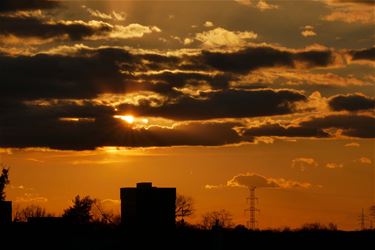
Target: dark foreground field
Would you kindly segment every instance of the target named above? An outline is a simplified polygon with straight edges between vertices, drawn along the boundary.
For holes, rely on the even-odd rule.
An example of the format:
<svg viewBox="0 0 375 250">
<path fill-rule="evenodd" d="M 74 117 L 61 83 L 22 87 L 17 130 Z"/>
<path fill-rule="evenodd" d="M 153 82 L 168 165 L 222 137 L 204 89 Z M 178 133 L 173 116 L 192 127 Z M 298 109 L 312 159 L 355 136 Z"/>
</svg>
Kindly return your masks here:
<svg viewBox="0 0 375 250">
<path fill-rule="evenodd" d="M 191 249 L 195 250 L 202 249 L 268 249 L 268 247 L 299 249 L 336 249 L 340 248 L 351 249 L 373 249 L 375 242 L 375 231 L 356 231 L 352 232 L 336 231 L 286 231 L 282 232 L 266 231 L 248 231 L 244 229 L 225 230 L 221 229 L 213 230 L 204 230 L 181 228 L 171 232 L 162 232 L 158 230 L 149 231 L 141 230 L 136 231 L 119 228 L 90 225 L 80 226 L 39 226 L 27 224 L 15 224 L 4 228 L 0 228 L 0 249 L 62 249 L 66 250 L 73 249 L 101 249 L 105 250 L 118 249 Z"/>
</svg>

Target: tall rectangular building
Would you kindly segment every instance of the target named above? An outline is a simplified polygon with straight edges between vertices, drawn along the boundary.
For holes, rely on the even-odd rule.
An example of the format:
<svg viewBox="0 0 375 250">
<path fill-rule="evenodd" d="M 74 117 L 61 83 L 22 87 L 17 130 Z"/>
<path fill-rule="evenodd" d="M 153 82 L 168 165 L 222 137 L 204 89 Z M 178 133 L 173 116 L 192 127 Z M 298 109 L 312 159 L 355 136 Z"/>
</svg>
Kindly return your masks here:
<svg viewBox="0 0 375 250">
<path fill-rule="evenodd" d="M 124 226 L 128 228 L 151 229 L 173 229 L 175 226 L 175 212 L 176 188 L 163 188 L 153 187 L 151 183 L 137 183 L 136 188 L 120 188 L 121 208 L 121 221 Z"/>
</svg>

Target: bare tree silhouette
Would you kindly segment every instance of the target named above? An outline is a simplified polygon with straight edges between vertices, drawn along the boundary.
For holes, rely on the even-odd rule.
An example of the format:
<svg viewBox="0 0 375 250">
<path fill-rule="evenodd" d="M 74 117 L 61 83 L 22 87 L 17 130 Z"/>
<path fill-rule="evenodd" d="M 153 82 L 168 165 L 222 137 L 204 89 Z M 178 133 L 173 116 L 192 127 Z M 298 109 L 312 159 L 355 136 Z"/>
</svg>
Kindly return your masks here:
<svg viewBox="0 0 375 250">
<path fill-rule="evenodd" d="M 91 211 L 93 216 L 92 219 L 93 222 L 103 224 L 111 224 L 115 225 L 120 224 L 121 218 L 117 218 L 120 216 L 118 216 L 112 211 L 104 208 L 101 201 L 97 199 L 95 199 L 95 201 L 93 204 L 92 209 Z"/>
<path fill-rule="evenodd" d="M 26 222 L 31 218 L 39 218 L 44 217 L 53 216 L 52 214 L 48 213 L 47 213 L 46 209 L 38 205 L 33 204 L 20 209 L 15 210 L 14 221 L 19 222 Z"/>
<path fill-rule="evenodd" d="M 231 213 L 224 209 L 216 211 L 214 211 L 205 213 L 202 217 L 202 222 L 201 224 L 202 228 L 206 229 L 219 228 L 231 228 L 234 226 Z"/>
<path fill-rule="evenodd" d="M 187 217 L 191 216 L 193 213 L 194 212 L 193 201 L 192 197 L 186 196 L 179 194 L 178 194 L 176 198 L 176 207 L 175 214 L 176 218 L 180 223 L 184 224 L 184 218 Z"/>
</svg>

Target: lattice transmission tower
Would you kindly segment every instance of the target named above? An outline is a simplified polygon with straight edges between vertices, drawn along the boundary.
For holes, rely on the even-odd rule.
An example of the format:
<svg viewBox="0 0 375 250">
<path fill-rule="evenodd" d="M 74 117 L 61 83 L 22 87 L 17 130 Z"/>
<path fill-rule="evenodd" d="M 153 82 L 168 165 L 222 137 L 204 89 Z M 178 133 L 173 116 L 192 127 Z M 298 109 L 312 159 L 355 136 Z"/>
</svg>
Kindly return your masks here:
<svg viewBox="0 0 375 250">
<path fill-rule="evenodd" d="M 258 196 L 257 198 L 255 194 L 256 188 L 255 186 L 251 186 L 250 188 L 249 186 L 249 196 L 247 199 L 248 203 L 249 201 L 249 206 L 245 211 L 249 213 L 249 217 L 248 226 L 250 230 L 255 230 L 257 227 L 258 222 L 256 218 L 256 213 L 260 211 L 261 210 L 257 209 L 257 204 L 259 201 Z"/>
</svg>

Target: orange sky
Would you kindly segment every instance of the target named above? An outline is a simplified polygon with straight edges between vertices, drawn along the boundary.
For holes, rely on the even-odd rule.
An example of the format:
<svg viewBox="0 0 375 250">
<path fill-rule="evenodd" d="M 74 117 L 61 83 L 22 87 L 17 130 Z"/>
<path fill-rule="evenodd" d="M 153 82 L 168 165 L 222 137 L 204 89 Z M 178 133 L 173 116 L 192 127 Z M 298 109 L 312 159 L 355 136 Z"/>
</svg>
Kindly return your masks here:
<svg viewBox="0 0 375 250">
<path fill-rule="evenodd" d="M 27 150 L 11 150 L 1 153 L 1 161 L 11 166 L 11 184 L 7 190 L 8 198 L 14 201 L 15 205 L 23 206 L 31 202 L 37 203 L 58 214 L 70 204 L 70 200 L 77 194 L 93 196 L 106 201 L 105 205 L 118 210 L 119 194 L 119 187 L 134 186 L 136 182 L 151 181 L 157 186 L 168 186 L 177 187 L 177 192 L 194 197 L 196 211 L 195 216 L 190 219 L 194 222 L 199 222 L 201 214 L 207 211 L 224 208 L 232 213 L 236 223 L 245 224 L 247 218 L 245 214 L 247 189 L 239 187 L 224 187 L 233 176 L 243 173 L 257 173 L 264 176 L 311 183 L 310 188 L 266 188 L 257 190 L 257 195 L 260 199 L 259 206 L 261 212 L 258 217 L 261 228 L 287 226 L 296 227 L 306 222 L 337 223 L 341 229 L 357 229 L 357 216 L 362 207 L 367 208 L 374 200 L 373 181 L 374 171 L 372 163 L 361 162 L 361 158 L 373 159 L 373 141 L 365 140 L 345 140 L 335 141 L 309 140 L 289 141 L 277 140 L 272 144 L 258 143 L 260 144 L 219 147 L 185 147 L 142 149 L 117 149 L 105 148 L 94 151 L 53 151 L 33 149 Z M 316 161 L 316 166 L 305 164 L 304 171 L 292 166 L 293 159 L 310 158 Z M 327 163 L 334 163 L 343 168 L 330 169 L 326 167 Z M 215 189 L 206 189 L 206 185 L 224 185 Z"/>
</svg>

